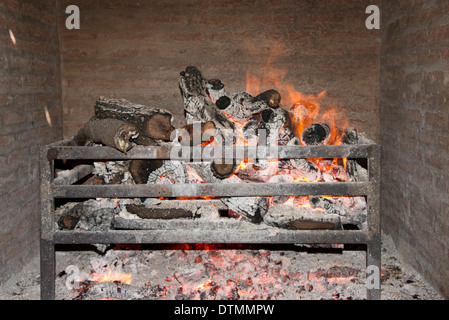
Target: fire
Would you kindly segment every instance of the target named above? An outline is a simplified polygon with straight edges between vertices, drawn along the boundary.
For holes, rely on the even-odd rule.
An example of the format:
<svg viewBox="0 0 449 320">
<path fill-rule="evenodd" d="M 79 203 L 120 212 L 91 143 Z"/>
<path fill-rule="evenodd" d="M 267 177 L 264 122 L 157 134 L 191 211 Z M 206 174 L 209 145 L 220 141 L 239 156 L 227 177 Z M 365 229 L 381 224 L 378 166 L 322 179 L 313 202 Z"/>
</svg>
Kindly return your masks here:
<svg viewBox="0 0 449 320">
<path fill-rule="evenodd" d="M 120 282 L 126 284 L 131 284 L 132 282 L 132 274 L 128 273 L 121 273 L 110 269 L 104 273 L 99 274 L 99 273 L 92 274 L 91 281 L 98 282 Z"/>
<path fill-rule="evenodd" d="M 327 107 L 325 112 L 323 112 L 320 103 L 328 91 L 324 90 L 317 95 L 307 95 L 300 92 L 289 82 L 285 80 L 288 71 L 273 67 L 275 60 L 283 54 L 282 49 L 282 45 L 272 47 L 274 48 L 266 64 L 263 68 L 263 73 L 261 77 L 256 76 L 255 74 L 248 70 L 246 76 L 246 91 L 254 96 L 268 89 L 273 88 L 280 92 L 282 97 L 281 106 L 285 109 L 289 111 L 292 122 L 292 126 L 296 137 L 300 138 L 305 129 L 314 123 L 325 123 L 329 125 L 330 129 L 329 139 L 324 143 L 328 145 L 341 145 L 344 131 L 340 128 L 346 128 L 349 124 L 348 120 L 343 118 L 334 107 Z M 338 170 L 340 167 L 347 173 L 347 158 L 341 159 L 333 159 L 329 162 L 325 159 L 307 159 L 315 164 L 324 172 L 330 173 L 334 170 Z M 306 177 L 298 176 L 294 176 L 295 182 L 317 182 L 315 181 L 309 181 Z M 243 163 L 239 165 L 239 169 L 244 169 Z"/>
</svg>

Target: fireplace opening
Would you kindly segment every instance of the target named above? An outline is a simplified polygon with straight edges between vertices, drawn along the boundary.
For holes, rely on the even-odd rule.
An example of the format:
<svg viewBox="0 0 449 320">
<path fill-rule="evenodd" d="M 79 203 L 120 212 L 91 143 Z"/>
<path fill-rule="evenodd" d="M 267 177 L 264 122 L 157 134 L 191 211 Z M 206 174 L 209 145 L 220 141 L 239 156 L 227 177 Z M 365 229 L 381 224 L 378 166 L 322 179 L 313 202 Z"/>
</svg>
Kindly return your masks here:
<svg viewBox="0 0 449 320">
<path fill-rule="evenodd" d="M 0 70 L 0 183 L 2 210 L 0 217 L 0 286 L 31 270 L 26 284 L 38 288 L 37 297 L 52 299 L 355 299 L 447 297 L 448 203 L 446 199 L 449 120 L 447 110 L 447 4 L 443 0 L 415 2 L 407 7 L 383 1 L 289 2 L 192 1 L 175 4 L 134 1 L 51 1 L 9 0 L 0 5 Z M 414 276 L 387 255 L 393 251 L 420 274 Z M 28 288 L 14 286 L 12 298 L 24 297 Z M 157 269 L 144 265 L 156 260 Z M 412 291 L 422 285 L 420 294 Z"/>
</svg>

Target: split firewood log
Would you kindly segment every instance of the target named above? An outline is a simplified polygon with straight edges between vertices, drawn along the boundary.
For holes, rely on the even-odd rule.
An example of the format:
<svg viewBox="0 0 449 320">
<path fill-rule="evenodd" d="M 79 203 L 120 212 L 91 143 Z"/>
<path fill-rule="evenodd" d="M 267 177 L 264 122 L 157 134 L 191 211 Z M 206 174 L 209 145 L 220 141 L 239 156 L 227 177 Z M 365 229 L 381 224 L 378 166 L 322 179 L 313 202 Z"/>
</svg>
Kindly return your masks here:
<svg viewBox="0 0 449 320">
<path fill-rule="evenodd" d="M 99 143 L 109 146 L 126 153 L 128 151 L 135 145 L 133 140 L 138 137 L 138 132 L 135 126 L 120 120 L 111 118 L 105 119 L 100 119 L 96 117 L 92 117 L 78 132 L 74 138 L 74 143 L 79 146 L 83 146 L 90 142 Z"/>
<path fill-rule="evenodd" d="M 124 99 L 117 99 L 100 97 L 95 104 L 95 113 L 96 117 L 102 119 L 111 118 L 118 119 L 131 124 L 136 127 L 140 134 L 158 140 L 169 141 L 174 128 L 172 124 L 172 114 L 166 110 L 132 103 Z"/>
<path fill-rule="evenodd" d="M 204 122 L 213 121 L 220 136 L 221 136 L 223 144 L 232 144 L 234 141 L 234 134 L 235 126 L 217 107 L 215 103 L 210 99 L 206 89 L 206 82 L 200 70 L 193 66 L 188 66 L 186 70 L 181 72 L 179 84 L 184 102 L 184 107 L 187 123 L 190 124 L 196 121 Z"/>
</svg>

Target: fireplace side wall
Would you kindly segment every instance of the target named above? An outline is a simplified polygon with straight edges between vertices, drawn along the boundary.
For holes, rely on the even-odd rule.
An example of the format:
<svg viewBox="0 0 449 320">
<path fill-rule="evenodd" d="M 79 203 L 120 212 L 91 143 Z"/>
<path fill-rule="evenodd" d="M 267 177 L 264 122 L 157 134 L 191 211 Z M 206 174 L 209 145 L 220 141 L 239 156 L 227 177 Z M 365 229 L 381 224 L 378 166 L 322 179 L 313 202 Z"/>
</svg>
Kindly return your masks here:
<svg viewBox="0 0 449 320">
<path fill-rule="evenodd" d="M 166 107 L 173 113 L 176 127 L 184 123 L 183 104 L 178 87 L 179 74 L 186 66 L 195 65 L 209 78 L 220 78 L 225 84 L 229 92 L 245 90 L 247 69 L 262 79 L 265 65 L 271 60 L 277 75 L 283 75 L 299 92 L 315 95 L 327 89 L 327 94 L 323 101 L 323 106 L 334 106 L 337 111 L 337 118 L 348 117 L 352 125 L 357 127 L 374 140 L 378 140 L 379 131 L 378 116 L 379 60 L 380 30 L 368 30 L 365 26 L 367 6 L 381 3 L 375 0 L 293 1 L 205 1 L 201 0 L 185 1 L 117 1 L 99 0 L 93 1 L 59 0 L 64 118 L 64 137 L 71 137 L 92 116 L 94 103 L 100 95 L 127 99 L 136 103 Z M 65 9 L 69 4 L 78 6 L 80 10 L 80 30 L 65 29 Z M 272 88 L 268 84 L 260 90 Z"/>
<path fill-rule="evenodd" d="M 382 31 L 380 108 L 381 132 L 381 142 L 384 154 L 383 161 L 382 197 L 383 223 L 384 231 L 391 234 L 403 256 L 436 288 L 449 299 L 449 210 L 448 194 L 449 190 L 449 72 L 449 4 L 446 0 L 420 1 L 384 1 Z"/>
<path fill-rule="evenodd" d="M 39 228 L 40 224 L 39 195 L 39 146 L 62 139 L 62 119 L 59 53 L 60 54 L 55 11 L 55 0 L 27 1 L 6 0 L 0 2 L 0 159 L 0 283 L 4 282 L 13 274 L 18 272 L 30 259 L 38 253 Z"/>
</svg>

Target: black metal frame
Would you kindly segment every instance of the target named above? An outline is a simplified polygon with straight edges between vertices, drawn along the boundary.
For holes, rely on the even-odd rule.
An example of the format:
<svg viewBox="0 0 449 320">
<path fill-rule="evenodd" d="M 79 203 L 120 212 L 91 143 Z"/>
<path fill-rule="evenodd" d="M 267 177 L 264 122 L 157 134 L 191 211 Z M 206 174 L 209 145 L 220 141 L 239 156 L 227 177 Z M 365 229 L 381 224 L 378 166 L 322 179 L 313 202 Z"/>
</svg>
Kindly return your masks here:
<svg viewBox="0 0 449 320">
<path fill-rule="evenodd" d="M 262 158 L 275 158 L 279 159 L 298 158 L 367 158 L 369 179 L 365 182 L 331 183 L 299 183 L 277 184 L 275 189 L 269 184 L 258 183 L 242 184 L 192 184 L 154 185 L 62 185 L 54 182 L 54 160 L 66 159 L 98 160 L 103 159 L 125 160 L 138 159 L 170 159 L 174 148 L 162 147 L 136 147 L 126 154 L 109 147 L 78 147 L 68 146 L 68 139 L 41 148 L 40 178 L 41 184 L 41 241 L 40 246 L 41 260 L 41 299 L 55 300 L 56 244 L 103 244 L 118 243 L 129 244 L 182 243 L 295 244 L 366 244 L 366 266 L 377 266 L 379 287 L 367 288 L 367 298 L 377 300 L 381 298 L 380 280 L 381 260 L 380 193 L 381 147 L 368 140 L 358 145 L 279 147 L 273 152 L 269 150 Z M 368 205 L 367 230 L 282 230 L 272 233 L 262 229 L 249 232 L 242 230 L 231 232 L 227 230 L 215 230 L 211 232 L 196 229 L 170 230 L 115 230 L 90 232 L 86 231 L 61 231 L 57 229 L 55 221 L 55 198 L 119 198 L 197 197 L 201 196 L 216 197 L 281 196 L 279 195 L 333 195 L 366 196 Z M 231 147 L 234 157 L 246 158 L 256 150 L 251 147 Z M 213 148 L 218 158 L 223 154 L 222 148 Z"/>
</svg>

